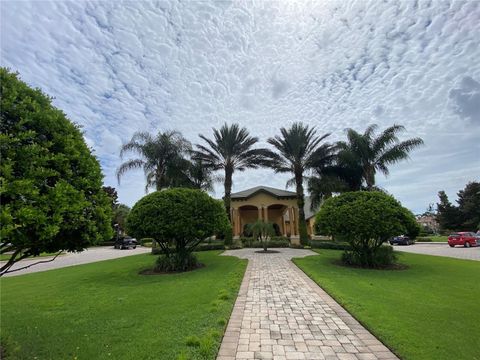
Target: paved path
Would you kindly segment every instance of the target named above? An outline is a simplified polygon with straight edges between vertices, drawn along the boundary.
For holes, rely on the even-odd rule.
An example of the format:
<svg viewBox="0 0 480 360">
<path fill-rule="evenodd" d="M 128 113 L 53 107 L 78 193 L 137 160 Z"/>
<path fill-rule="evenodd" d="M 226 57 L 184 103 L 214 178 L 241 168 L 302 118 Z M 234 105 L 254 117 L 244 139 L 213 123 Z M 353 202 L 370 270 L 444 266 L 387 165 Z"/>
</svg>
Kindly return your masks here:
<svg viewBox="0 0 480 360">
<path fill-rule="evenodd" d="M 96 247 L 90 248 L 79 253 L 67 253 L 57 257 L 54 261 L 35 265 L 29 268 L 6 274 L 5 276 L 16 276 L 34 272 L 38 272 L 71 266 L 95 262 L 138 254 L 151 252 L 150 248 L 137 247 L 136 249 L 124 250 L 115 249 L 111 246 L 107 247 Z M 48 257 L 38 257 L 34 259 L 25 259 L 15 264 L 11 269 L 16 269 L 36 262 L 51 259 Z M 6 262 L 0 262 L 0 264 L 4 264 Z"/>
<path fill-rule="evenodd" d="M 464 259 L 480 261 L 480 246 L 468 248 L 457 246 L 451 249 L 446 242 L 442 244 L 416 244 L 408 246 L 394 246 L 394 250 L 400 251 L 421 254 L 450 257 Z"/>
<path fill-rule="evenodd" d="M 350 360 L 371 359 L 398 359 L 393 354 L 326 293 L 289 260 L 293 257 L 303 257 L 316 254 L 308 250 L 278 249 L 278 254 L 255 254 L 256 249 L 228 250 L 224 254 L 249 259 L 249 263 L 226 331 L 216 360 L 251 359 L 275 359 L 279 360 L 300 359 L 341 359 Z"/>
</svg>

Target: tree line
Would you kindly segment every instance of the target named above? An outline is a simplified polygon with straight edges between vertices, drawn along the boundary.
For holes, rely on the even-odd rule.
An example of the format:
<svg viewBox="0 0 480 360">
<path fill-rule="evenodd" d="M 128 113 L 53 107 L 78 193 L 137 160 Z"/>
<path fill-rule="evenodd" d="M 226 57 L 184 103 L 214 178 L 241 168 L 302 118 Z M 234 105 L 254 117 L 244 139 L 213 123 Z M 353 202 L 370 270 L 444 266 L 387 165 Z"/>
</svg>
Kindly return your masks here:
<svg viewBox="0 0 480 360">
<path fill-rule="evenodd" d="M 437 211 L 436 218 L 442 230 L 449 231 L 457 231 L 461 230 L 466 231 L 471 231 L 474 229 L 480 229 L 480 182 L 471 181 L 467 184 L 464 189 L 458 192 L 457 206 L 453 205 L 450 201 L 444 190 L 438 192 L 439 200 L 437 204 Z"/>
<path fill-rule="evenodd" d="M 272 169 L 277 173 L 288 173 L 293 176 L 286 184 L 295 186 L 299 213 L 299 230 L 301 243 L 306 244 L 308 240 L 304 209 L 305 199 L 304 183 L 312 196 L 312 207 L 316 207 L 325 199 L 336 193 L 363 190 L 376 190 L 376 173 L 389 174 L 389 166 L 407 158 L 412 150 L 423 144 L 423 140 L 417 137 L 400 142 L 398 135 L 406 129 L 400 125 L 393 125 L 378 133 L 378 125 L 371 125 L 362 133 L 347 128 L 345 141 L 331 142 L 327 141 L 331 134 L 319 134 L 314 127 L 296 121 L 289 128 L 280 128 L 280 133 L 266 140 L 273 149 L 255 147 L 259 139 L 251 135 L 247 129 L 237 124 L 225 124 L 218 129 L 213 128 L 213 137 L 198 134 L 202 142 L 194 146 L 177 131 L 159 132 L 156 136 L 143 132 L 135 133 L 129 142 L 123 145 L 120 152 L 121 157 L 130 152 L 136 154 L 137 158 L 126 160 L 117 170 L 118 182 L 126 172 L 133 169 L 143 169 L 146 179 L 146 190 L 153 187 L 157 190 L 172 187 L 189 187 L 211 191 L 214 181 L 223 181 L 224 189 L 224 204 L 229 220 L 233 173 L 265 166 Z"/>
</svg>

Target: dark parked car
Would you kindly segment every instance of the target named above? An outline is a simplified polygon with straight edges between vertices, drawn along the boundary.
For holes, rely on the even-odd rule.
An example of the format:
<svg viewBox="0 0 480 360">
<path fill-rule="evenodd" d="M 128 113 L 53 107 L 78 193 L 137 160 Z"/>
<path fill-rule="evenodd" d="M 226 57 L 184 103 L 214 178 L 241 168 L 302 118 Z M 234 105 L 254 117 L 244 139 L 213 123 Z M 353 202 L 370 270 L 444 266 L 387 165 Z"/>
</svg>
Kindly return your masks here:
<svg viewBox="0 0 480 360">
<path fill-rule="evenodd" d="M 120 239 L 115 243 L 114 248 L 122 250 L 123 249 L 128 249 L 132 248 L 134 249 L 137 247 L 138 243 L 136 239 L 134 238 L 129 237 L 125 237 Z"/>
<path fill-rule="evenodd" d="M 394 237 L 389 241 L 391 245 L 409 245 L 414 244 L 414 240 L 409 238 L 408 236 L 403 236 L 404 235 L 400 236 Z"/>
<path fill-rule="evenodd" d="M 449 235 L 448 239 L 448 243 L 450 247 L 455 247 L 453 246 L 460 245 L 466 247 L 477 246 L 477 238 L 475 233 L 469 232 L 460 232 Z"/>
</svg>

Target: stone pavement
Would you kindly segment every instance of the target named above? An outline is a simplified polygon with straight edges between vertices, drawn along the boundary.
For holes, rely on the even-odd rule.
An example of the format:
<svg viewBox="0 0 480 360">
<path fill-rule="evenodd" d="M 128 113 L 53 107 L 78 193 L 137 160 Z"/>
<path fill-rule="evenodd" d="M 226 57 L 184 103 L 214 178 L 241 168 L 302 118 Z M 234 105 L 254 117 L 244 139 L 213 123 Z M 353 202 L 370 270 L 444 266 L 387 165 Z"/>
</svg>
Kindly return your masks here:
<svg viewBox="0 0 480 360">
<path fill-rule="evenodd" d="M 251 359 L 275 359 L 279 360 L 302 359 L 350 360 L 373 359 L 399 359 L 371 334 L 325 292 L 289 260 L 294 257 L 303 257 L 316 254 L 308 250 L 286 249 L 274 249 L 280 252 L 272 255 L 255 253 L 256 249 L 228 250 L 224 254 L 248 259 L 249 263 L 226 331 L 216 360 Z"/>
<path fill-rule="evenodd" d="M 457 246 L 451 249 L 447 243 L 437 244 L 417 244 L 412 245 L 408 246 L 397 245 L 393 247 L 396 251 L 400 251 L 421 254 L 450 257 L 462 259 L 473 260 L 480 261 L 480 246 L 468 248 Z"/>
</svg>

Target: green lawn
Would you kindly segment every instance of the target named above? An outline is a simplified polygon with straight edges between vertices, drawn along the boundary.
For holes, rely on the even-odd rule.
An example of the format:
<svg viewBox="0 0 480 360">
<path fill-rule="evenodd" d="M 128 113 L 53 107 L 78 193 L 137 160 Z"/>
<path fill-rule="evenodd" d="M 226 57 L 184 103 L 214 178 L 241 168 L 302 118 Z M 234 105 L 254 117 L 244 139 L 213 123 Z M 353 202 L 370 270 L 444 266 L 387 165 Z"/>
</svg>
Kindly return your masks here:
<svg viewBox="0 0 480 360">
<path fill-rule="evenodd" d="M 2 279 L 1 304 L 1 331 L 2 341 L 12 359 L 214 359 L 246 266 L 246 261 L 231 257 L 218 256 L 219 251 L 198 253 L 199 258 L 207 267 L 186 273 L 166 275 L 139 275 L 138 271 L 152 266 L 156 257 L 147 254 L 54 270 L 45 272 Z"/>
<path fill-rule="evenodd" d="M 59 252 L 49 253 L 44 252 L 35 258 L 45 257 L 52 257 L 54 256 Z M 7 253 L 8 254 L 0 254 L 0 261 L 8 261 L 12 255 Z M 30 259 L 34 258 L 33 256 L 32 256 L 30 257 L 27 258 Z M 59 255 L 60 256 L 64 255 L 63 254 L 63 253 Z M 41 261 L 40 258 L 39 261 Z"/>
<path fill-rule="evenodd" d="M 427 236 L 430 237 L 432 240 L 432 242 L 448 242 L 448 236 Z"/>
<path fill-rule="evenodd" d="M 397 271 L 368 270 L 344 267 L 331 263 L 340 257 L 341 251 L 331 250 L 318 250 L 320 255 L 294 260 L 297 265 L 350 312 L 355 317 L 403 359 L 480 359 L 480 342 L 478 338 L 480 319 L 480 288 L 478 281 L 480 262 L 406 253 L 399 253 L 400 261 L 411 267 L 407 270 Z"/>
</svg>

